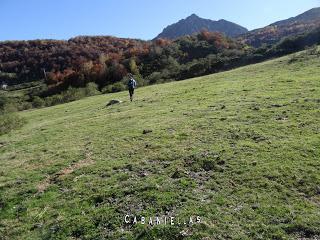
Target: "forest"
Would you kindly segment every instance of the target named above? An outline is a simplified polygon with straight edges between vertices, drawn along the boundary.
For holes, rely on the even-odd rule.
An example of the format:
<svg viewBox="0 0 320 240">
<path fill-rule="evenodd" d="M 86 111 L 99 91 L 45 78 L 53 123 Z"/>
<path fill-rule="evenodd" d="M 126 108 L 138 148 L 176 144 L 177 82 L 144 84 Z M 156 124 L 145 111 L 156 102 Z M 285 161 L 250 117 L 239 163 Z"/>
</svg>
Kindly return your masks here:
<svg viewBox="0 0 320 240">
<path fill-rule="evenodd" d="M 176 40 L 159 39 L 152 41 L 145 41 L 133 39 L 126 39 L 107 36 L 99 36 L 95 37 L 83 36 L 73 38 L 67 41 L 47 40 L 19 41 L 0 42 L 0 83 L 8 85 L 7 91 L 23 89 L 24 95 L 16 98 L 18 111 L 34 107 L 49 106 L 71 101 L 95 94 L 121 91 L 126 89 L 127 74 L 132 73 L 140 86 L 180 80 L 195 77 L 226 70 L 280 56 L 301 50 L 309 46 L 320 43 L 320 28 L 308 32 L 292 37 L 285 38 L 274 44 L 265 44 L 258 48 L 252 46 L 239 39 L 231 39 L 219 33 L 204 30 L 197 34 L 182 37 Z"/>
</svg>

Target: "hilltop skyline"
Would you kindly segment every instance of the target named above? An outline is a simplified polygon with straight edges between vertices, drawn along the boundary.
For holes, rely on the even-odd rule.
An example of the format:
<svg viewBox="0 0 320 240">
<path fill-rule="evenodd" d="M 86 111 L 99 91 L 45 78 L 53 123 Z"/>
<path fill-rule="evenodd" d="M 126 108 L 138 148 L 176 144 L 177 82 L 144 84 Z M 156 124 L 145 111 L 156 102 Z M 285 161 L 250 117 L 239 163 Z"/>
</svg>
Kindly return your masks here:
<svg viewBox="0 0 320 240">
<path fill-rule="evenodd" d="M 0 41 L 9 40 L 54 39 L 67 39 L 81 35 L 108 35 L 149 40 L 157 36 L 166 26 L 185 18 L 192 14 L 195 14 L 203 18 L 215 20 L 224 19 L 240 25 L 250 30 L 266 26 L 274 22 L 295 16 L 314 7 L 319 7 L 319 0 L 311 0 L 301 1 L 297 0 L 280 2 L 275 0 L 269 1 L 267 6 L 252 0 L 248 0 L 240 2 L 233 0 L 229 0 L 222 2 L 205 0 L 195 1 L 185 1 L 179 0 L 173 1 L 165 0 L 158 3 L 145 0 L 134 2 L 127 0 L 120 4 L 116 0 L 105 1 L 99 0 L 91 1 L 79 0 L 81 1 L 71 0 L 66 2 L 61 0 L 54 1 L 49 1 L 31 0 L 27 2 L 16 0 L 3 0 L 0 4 L 2 12 L 0 19 L 5 23 L 0 34 Z"/>
</svg>

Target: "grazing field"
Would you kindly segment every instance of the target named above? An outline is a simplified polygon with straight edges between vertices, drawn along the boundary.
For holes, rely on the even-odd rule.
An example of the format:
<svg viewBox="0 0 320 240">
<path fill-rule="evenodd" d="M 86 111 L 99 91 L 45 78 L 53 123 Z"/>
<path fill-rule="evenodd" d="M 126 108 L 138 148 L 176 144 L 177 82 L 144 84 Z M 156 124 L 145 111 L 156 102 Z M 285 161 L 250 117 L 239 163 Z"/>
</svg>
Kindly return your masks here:
<svg viewBox="0 0 320 240">
<path fill-rule="evenodd" d="M 0 239 L 187 239 L 319 239 L 320 231 L 320 60 L 319 53 L 303 52 L 290 56 L 225 72 L 179 82 L 151 86 L 137 89 L 134 103 L 129 103 L 127 92 L 92 97 L 63 105 L 18 113 L 28 121 L 22 128 L 0 137 Z M 141 217 L 172 216 L 178 219 L 201 216 L 201 223 L 168 225 L 126 224 L 123 219 L 127 215 Z M 106 107 L 110 99 L 120 99 L 123 103 Z"/>
</svg>

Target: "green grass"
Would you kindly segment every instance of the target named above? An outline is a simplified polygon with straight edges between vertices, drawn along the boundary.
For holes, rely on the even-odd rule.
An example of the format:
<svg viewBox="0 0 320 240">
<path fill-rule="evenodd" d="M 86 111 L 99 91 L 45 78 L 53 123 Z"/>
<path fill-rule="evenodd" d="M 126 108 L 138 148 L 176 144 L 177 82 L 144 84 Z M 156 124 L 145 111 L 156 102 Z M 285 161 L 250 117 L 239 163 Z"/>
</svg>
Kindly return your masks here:
<svg viewBox="0 0 320 240">
<path fill-rule="evenodd" d="M 319 57 L 300 53 L 300 55 L 290 56 L 217 74 L 184 81 L 146 87 L 137 89 L 134 102 L 130 103 L 126 92 L 92 97 L 63 105 L 20 113 L 28 122 L 24 127 L 0 137 L 0 239 L 188 239 L 316 239 L 320 234 L 320 64 Z M 129 213 L 139 216 L 171 215 L 181 218 L 200 215 L 203 223 L 190 226 L 167 225 L 153 226 L 139 225 L 129 226 L 124 223 L 124 216 Z M 122 104 L 105 107 L 110 99 L 124 100 Z M 143 130 L 153 130 L 144 135 Z"/>
</svg>

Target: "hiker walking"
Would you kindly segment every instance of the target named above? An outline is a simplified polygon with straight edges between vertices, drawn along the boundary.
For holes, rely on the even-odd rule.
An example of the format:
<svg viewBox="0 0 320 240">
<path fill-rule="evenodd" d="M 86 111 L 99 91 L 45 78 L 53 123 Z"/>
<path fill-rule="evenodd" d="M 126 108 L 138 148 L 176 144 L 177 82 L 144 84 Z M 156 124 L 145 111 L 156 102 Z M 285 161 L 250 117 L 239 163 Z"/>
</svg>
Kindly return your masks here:
<svg viewBox="0 0 320 240">
<path fill-rule="evenodd" d="M 129 89 L 130 100 L 132 103 L 133 99 L 134 89 L 136 88 L 137 84 L 132 75 L 133 74 L 129 74 L 128 91 Z"/>
</svg>

